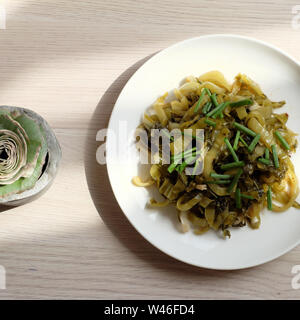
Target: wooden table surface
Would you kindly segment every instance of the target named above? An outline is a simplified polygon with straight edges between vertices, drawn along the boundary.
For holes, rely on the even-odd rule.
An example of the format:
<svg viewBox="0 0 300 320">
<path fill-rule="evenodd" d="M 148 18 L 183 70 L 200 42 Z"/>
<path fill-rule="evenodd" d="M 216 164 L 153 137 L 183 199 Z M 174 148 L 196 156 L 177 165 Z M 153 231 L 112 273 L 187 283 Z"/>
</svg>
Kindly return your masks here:
<svg viewBox="0 0 300 320">
<path fill-rule="evenodd" d="M 120 210 L 112 194 L 105 167 L 97 164 L 95 158 L 96 144 L 95 137 L 97 130 L 105 127 L 116 99 L 133 72 L 154 53 L 176 42 L 200 35 L 218 33 L 232 33 L 255 37 L 278 46 L 300 61 L 300 29 L 292 28 L 292 8 L 300 0 L 228 1 L 164 0 L 95 0 L 75 1 L 55 0 L 30 1 L 30 0 L 1 1 L 7 12 L 6 30 L 0 30 L 0 104 L 31 108 L 46 118 L 54 129 L 62 146 L 63 158 L 60 170 L 54 184 L 46 194 L 36 201 L 25 206 L 2 212 L 0 216 L 0 264 L 6 268 L 6 290 L 0 290 L 0 299 L 41 298 L 73 298 L 126 299 L 155 298 L 222 299 L 300 298 L 300 290 L 294 290 L 291 285 L 292 267 L 300 263 L 300 246 L 276 260 L 258 267 L 244 270 L 221 272 L 193 267 L 177 261 L 162 253 L 147 242 L 133 229 Z"/>
</svg>

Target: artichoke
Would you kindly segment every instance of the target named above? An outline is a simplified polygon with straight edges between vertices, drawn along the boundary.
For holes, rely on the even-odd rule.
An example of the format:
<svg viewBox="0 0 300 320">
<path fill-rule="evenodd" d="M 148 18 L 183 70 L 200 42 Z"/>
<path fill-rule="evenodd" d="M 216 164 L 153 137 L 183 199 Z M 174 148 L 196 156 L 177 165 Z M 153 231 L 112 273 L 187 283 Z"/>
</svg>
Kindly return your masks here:
<svg viewBox="0 0 300 320">
<path fill-rule="evenodd" d="M 48 151 L 47 142 L 43 128 L 38 122 L 31 118 L 29 114 L 17 110 L 9 111 L 7 108 L 0 111 L 0 200 L 14 194 L 19 194 L 25 191 L 33 188 L 43 172 L 43 168 L 46 161 Z"/>
</svg>

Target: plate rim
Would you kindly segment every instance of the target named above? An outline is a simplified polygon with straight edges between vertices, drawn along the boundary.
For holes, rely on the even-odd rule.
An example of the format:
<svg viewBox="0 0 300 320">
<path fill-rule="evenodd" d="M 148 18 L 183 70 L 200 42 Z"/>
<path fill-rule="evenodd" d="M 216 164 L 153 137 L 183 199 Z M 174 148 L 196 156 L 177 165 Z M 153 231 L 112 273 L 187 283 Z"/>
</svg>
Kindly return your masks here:
<svg viewBox="0 0 300 320">
<path fill-rule="evenodd" d="M 238 39 L 246 40 L 266 47 L 273 50 L 292 61 L 300 69 L 300 61 L 297 60 L 291 55 L 280 48 L 268 42 L 251 37 L 236 34 L 226 33 L 217 33 L 215 34 L 210 34 L 189 38 L 175 43 L 159 51 L 153 55 L 138 68 L 130 77 L 122 88 L 113 107 L 107 127 L 108 131 L 111 128 L 113 119 L 115 116 L 116 109 L 115 107 L 119 102 L 124 91 L 132 78 L 134 78 L 137 73 L 142 72 L 145 66 L 153 60 L 171 50 L 185 43 L 203 39 L 219 37 Z M 115 192 L 113 185 L 114 180 L 110 164 L 107 160 L 106 167 L 110 185 L 115 198 L 123 214 L 138 233 L 154 247 L 165 254 L 177 260 L 189 265 L 210 270 L 241 270 L 255 267 L 273 261 L 289 252 L 300 244 L 300 236 L 298 241 L 276 254 L 275 254 L 270 258 L 262 259 L 258 262 L 250 263 L 244 266 L 230 267 L 218 267 L 200 264 L 185 260 L 178 257 L 171 253 L 167 250 L 163 249 L 152 242 L 152 240 L 136 227 L 134 223 L 125 212 Z M 108 158 L 109 150 L 107 147 L 110 142 L 109 134 L 108 133 L 106 143 L 106 158 Z"/>
</svg>

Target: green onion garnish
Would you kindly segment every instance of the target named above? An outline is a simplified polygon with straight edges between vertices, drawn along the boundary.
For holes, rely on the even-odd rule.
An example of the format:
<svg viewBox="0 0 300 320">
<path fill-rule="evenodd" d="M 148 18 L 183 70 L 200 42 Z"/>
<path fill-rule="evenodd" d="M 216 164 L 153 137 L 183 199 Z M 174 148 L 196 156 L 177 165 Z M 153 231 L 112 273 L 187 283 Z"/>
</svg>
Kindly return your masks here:
<svg viewBox="0 0 300 320">
<path fill-rule="evenodd" d="M 262 158 L 260 158 L 257 160 L 266 165 L 270 165 L 270 160 L 268 159 Z"/>
<path fill-rule="evenodd" d="M 202 91 L 196 106 L 194 110 L 194 114 L 195 113 L 199 110 L 200 104 L 203 99 L 206 92 L 207 91 L 203 90 Z"/>
<path fill-rule="evenodd" d="M 223 103 L 221 104 L 217 107 L 210 111 L 207 115 L 207 117 L 211 117 L 216 113 L 221 110 L 222 110 L 223 106 Z"/>
<path fill-rule="evenodd" d="M 195 156 L 197 153 L 193 155 L 186 159 L 183 163 L 179 165 L 179 170 L 177 170 L 181 173 L 182 173 L 186 166 L 193 162 L 195 160 Z"/>
<path fill-rule="evenodd" d="M 195 159 L 195 156 L 200 154 L 201 152 L 201 150 L 200 150 L 196 152 L 196 147 L 194 147 L 188 150 L 171 157 L 171 158 L 174 162 L 170 164 L 168 168 L 168 172 L 171 173 L 176 169 L 177 171 L 182 172 L 185 167 L 191 162 Z M 183 158 L 187 159 L 182 163 L 179 165 L 178 166 L 179 163 L 182 159 Z"/>
<path fill-rule="evenodd" d="M 209 175 L 212 177 L 216 179 L 229 179 L 233 176 L 232 175 L 226 174 L 221 174 L 213 173 L 213 172 Z"/>
<path fill-rule="evenodd" d="M 209 181 L 205 181 L 206 184 L 228 184 L 232 181 L 228 180 L 213 180 Z"/>
<path fill-rule="evenodd" d="M 268 160 L 269 160 L 269 150 L 267 147 L 265 150 L 265 159 Z"/>
<path fill-rule="evenodd" d="M 253 196 L 244 194 L 241 194 L 241 197 L 246 199 L 253 200 L 255 199 Z"/>
<path fill-rule="evenodd" d="M 202 110 L 203 114 L 207 114 L 205 113 L 209 112 L 210 108 L 211 108 L 212 104 L 209 100 L 204 106 Z"/>
<path fill-rule="evenodd" d="M 180 173 L 182 173 L 185 168 L 188 164 L 185 162 L 184 162 L 177 167 L 178 169 L 179 170 L 175 169 Z"/>
<path fill-rule="evenodd" d="M 219 116 L 220 116 L 222 119 L 223 115 L 222 113 L 225 108 L 226 108 L 229 103 L 228 101 L 226 102 L 224 102 L 221 104 L 219 106 L 220 109 L 214 113 L 212 117 L 215 118 Z"/>
<path fill-rule="evenodd" d="M 243 161 L 237 161 L 239 162 L 226 163 L 228 164 L 221 165 L 221 169 L 224 170 L 226 170 L 239 167 L 243 167 L 245 164 L 245 162 Z"/>
<path fill-rule="evenodd" d="M 169 169 L 167 169 L 170 174 L 174 171 L 177 165 L 177 163 L 175 162 L 171 164 L 168 168 Z"/>
<path fill-rule="evenodd" d="M 236 188 L 235 194 L 236 206 L 239 210 L 241 207 L 241 193 L 240 188 Z"/>
<path fill-rule="evenodd" d="M 231 145 L 229 140 L 227 139 L 229 138 L 225 138 L 224 140 L 226 145 L 227 145 L 227 147 L 231 153 L 235 162 L 238 162 L 239 160 L 239 159 Z"/>
<path fill-rule="evenodd" d="M 179 165 L 178 170 L 179 173 L 182 173 L 185 168 L 188 164 L 187 162 L 183 162 L 183 163 Z"/>
<path fill-rule="evenodd" d="M 205 119 L 204 122 L 209 125 L 215 127 L 216 127 L 216 123 L 215 122 L 208 119 Z"/>
<path fill-rule="evenodd" d="M 246 105 L 250 105 L 254 102 L 250 99 L 243 99 L 245 100 L 241 100 L 236 102 L 231 102 L 230 105 L 232 107 L 240 107 Z"/>
<path fill-rule="evenodd" d="M 278 139 L 282 145 L 286 150 L 290 150 L 290 147 L 288 143 L 287 142 L 280 133 L 279 131 L 275 131 L 275 134 Z"/>
<path fill-rule="evenodd" d="M 220 110 L 221 112 L 223 105 L 223 103 L 222 103 L 216 108 L 212 110 L 215 111 L 211 117 L 214 119 L 216 118 L 219 113 Z"/>
<path fill-rule="evenodd" d="M 186 154 L 184 154 L 184 159 L 185 159 L 183 163 L 186 162 L 188 164 L 192 162 L 192 161 L 196 159 L 194 158 L 202 152 L 200 151 L 195 152 Z M 177 158 L 173 160 L 176 160 L 174 161 L 178 163 L 180 159 L 181 158 Z"/>
<path fill-rule="evenodd" d="M 248 148 L 248 145 L 242 137 L 240 135 L 240 138 L 239 138 L 242 143 Z"/>
<path fill-rule="evenodd" d="M 213 119 L 217 118 L 218 116 L 222 117 L 221 116 L 223 109 L 224 103 L 220 103 L 222 104 L 219 104 L 218 109 L 219 110 L 215 112 L 212 116 Z"/>
<path fill-rule="evenodd" d="M 249 146 L 248 149 L 249 152 L 253 152 L 253 151 L 261 136 L 260 134 L 257 134 Z"/>
<path fill-rule="evenodd" d="M 238 129 L 242 131 L 251 136 L 255 137 L 256 135 L 256 133 L 243 125 L 239 123 L 235 122 L 234 121 L 234 126 Z"/>
<path fill-rule="evenodd" d="M 276 145 L 273 145 L 271 146 L 272 150 L 273 158 L 275 167 L 278 168 L 279 168 L 279 163 L 277 151 Z"/>
<path fill-rule="evenodd" d="M 215 106 L 216 107 L 220 106 L 219 105 L 216 97 L 216 93 L 214 93 L 210 96 L 211 100 Z"/>
<path fill-rule="evenodd" d="M 205 112 L 209 112 L 212 106 L 212 105 L 211 101 L 208 102 L 209 104 L 207 108 L 207 111 Z"/>
<path fill-rule="evenodd" d="M 236 152 L 237 149 L 240 136 L 240 130 L 238 130 L 235 137 L 233 148 Z"/>
<path fill-rule="evenodd" d="M 171 159 L 179 159 L 185 157 L 191 153 L 196 150 L 196 147 L 194 147 L 192 148 L 177 154 L 173 156 L 171 156 Z"/>
<path fill-rule="evenodd" d="M 232 181 L 227 190 L 230 194 L 231 193 L 238 182 L 239 179 L 243 171 L 240 167 L 238 170 L 238 171 L 234 177 Z"/>
<path fill-rule="evenodd" d="M 212 94 L 211 93 L 209 89 L 208 88 L 204 88 L 204 89 L 208 95 L 210 98 Z"/>
<path fill-rule="evenodd" d="M 272 192 L 270 186 L 269 187 L 267 193 L 267 204 L 268 210 L 272 210 Z"/>
</svg>

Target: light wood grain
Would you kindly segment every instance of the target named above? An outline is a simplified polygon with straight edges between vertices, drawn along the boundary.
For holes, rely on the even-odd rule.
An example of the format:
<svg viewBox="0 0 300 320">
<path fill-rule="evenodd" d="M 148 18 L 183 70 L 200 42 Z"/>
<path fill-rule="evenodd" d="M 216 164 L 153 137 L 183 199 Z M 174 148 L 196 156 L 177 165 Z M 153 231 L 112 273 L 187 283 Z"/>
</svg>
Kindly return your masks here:
<svg viewBox="0 0 300 320">
<path fill-rule="evenodd" d="M 12 299 L 29 298 L 127 298 L 138 299 L 142 298 L 235 299 L 247 298 L 254 299 L 300 298 L 300 290 L 293 290 L 291 286 L 291 267 L 300 263 L 300 246 L 277 260 L 255 268 L 231 272 L 212 271 L 189 266 L 165 255 L 145 241 L 130 225 L 120 210 L 112 195 L 105 168 L 96 164 L 95 153 L 97 146 L 95 139 L 96 131 L 106 125 L 116 98 L 131 75 L 150 55 L 178 41 L 205 34 L 220 33 L 235 33 L 255 37 L 279 46 L 300 61 L 300 31 L 291 29 L 292 7 L 300 1 L 267 0 L 243 1 L 238 0 L 218 1 L 105 0 L 67 1 L 61 0 L 25 1 L 3 1 L 7 10 L 7 30 L 0 30 L 0 104 L 22 106 L 34 109 L 47 119 L 55 130 L 63 148 L 63 160 L 59 174 L 52 188 L 42 198 L 28 205 L 3 212 L 0 216 L 0 265 L 5 266 L 7 273 L 7 290 L 0 290 L 0 298 Z"/>
</svg>

